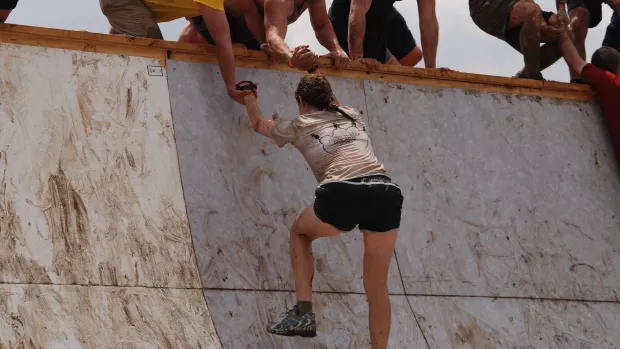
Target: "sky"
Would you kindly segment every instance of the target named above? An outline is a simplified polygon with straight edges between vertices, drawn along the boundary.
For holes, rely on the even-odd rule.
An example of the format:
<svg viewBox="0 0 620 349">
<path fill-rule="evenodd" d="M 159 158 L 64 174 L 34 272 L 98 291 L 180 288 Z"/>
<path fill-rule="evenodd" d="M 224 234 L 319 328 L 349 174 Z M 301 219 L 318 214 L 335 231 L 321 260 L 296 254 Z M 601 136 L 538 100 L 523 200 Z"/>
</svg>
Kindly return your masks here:
<svg viewBox="0 0 620 349">
<path fill-rule="evenodd" d="M 522 68 L 523 62 L 522 56 L 503 41 L 488 35 L 475 26 L 469 15 L 467 0 L 436 0 L 440 34 L 437 62 L 438 67 L 446 67 L 458 71 L 500 76 L 513 76 Z M 102 33 L 108 33 L 109 27 L 107 20 L 100 10 L 98 0 L 20 0 L 17 7 L 9 17 L 9 23 Z M 286 40 L 290 46 L 308 44 L 316 52 L 322 54 L 327 52 L 317 41 L 311 28 L 309 17 L 306 12 L 298 21 L 289 27 Z M 397 7 L 406 20 L 418 43 L 420 39 L 420 32 L 418 23 L 417 2 L 413 0 L 397 1 Z M 601 45 L 606 27 L 612 14 L 611 8 L 604 6 L 603 20 L 598 27 L 590 30 L 587 41 L 588 56 Z M 561 60 L 543 72 L 546 79 L 565 82 L 569 80 L 568 71 L 565 62 Z M 176 40 L 181 29 L 185 23 L 184 19 L 159 24 L 166 40 Z M 536 0 L 544 10 L 554 11 L 555 0 Z M 326 0 L 328 8 L 333 0 Z M 423 67 L 422 61 L 417 67 Z"/>
</svg>

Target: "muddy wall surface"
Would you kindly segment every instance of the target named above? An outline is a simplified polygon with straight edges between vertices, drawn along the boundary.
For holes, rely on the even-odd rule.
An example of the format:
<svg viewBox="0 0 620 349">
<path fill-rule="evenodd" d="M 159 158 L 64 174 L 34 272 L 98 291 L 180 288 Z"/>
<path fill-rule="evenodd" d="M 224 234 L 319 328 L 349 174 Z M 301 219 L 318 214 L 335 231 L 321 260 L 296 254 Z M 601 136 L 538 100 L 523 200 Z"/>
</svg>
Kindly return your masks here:
<svg viewBox="0 0 620 349">
<path fill-rule="evenodd" d="M 339 102 L 362 110 L 377 154 L 405 195 L 401 232 L 388 278 L 394 311 L 390 348 L 617 348 L 620 317 L 620 170 L 598 107 L 589 103 L 337 78 L 331 78 Z M 243 108 L 229 101 L 223 88 L 210 82 L 220 79 L 218 68 L 213 65 L 168 61 L 168 77 L 179 162 L 192 235 L 205 297 L 224 348 L 369 348 L 362 278 L 363 243 L 359 231 L 313 243 L 316 268 L 314 284 L 319 336 L 314 340 L 269 337 L 264 331 L 265 324 L 294 303 L 294 284 L 289 263 L 288 229 L 296 212 L 312 203 L 316 181 L 301 156 L 291 145 L 281 149 L 252 130 Z M 239 68 L 237 78 L 259 82 L 259 102 L 266 117 L 294 118 L 298 113 L 293 94 L 300 74 Z"/>
<path fill-rule="evenodd" d="M 181 187 L 165 70 L 159 60 L 13 45 L 0 45 L 0 348 L 221 348 L 202 293 Z"/>
</svg>

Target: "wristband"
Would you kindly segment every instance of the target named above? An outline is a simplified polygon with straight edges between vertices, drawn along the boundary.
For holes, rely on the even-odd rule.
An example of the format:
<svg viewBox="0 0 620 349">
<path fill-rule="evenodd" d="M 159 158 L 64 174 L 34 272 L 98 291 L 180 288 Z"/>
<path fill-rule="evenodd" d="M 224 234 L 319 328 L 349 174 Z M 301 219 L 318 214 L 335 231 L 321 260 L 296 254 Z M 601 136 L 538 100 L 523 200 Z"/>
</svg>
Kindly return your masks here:
<svg viewBox="0 0 620 349">
<path fill-rule="evenodd" d="M 288 66 L 292 68 L 294 68 L 292 61 L 293 55 L 292 56 L 289 52 L 289 54 L 287 54 L 287 58 L 286 58 Z"/>
</svg>

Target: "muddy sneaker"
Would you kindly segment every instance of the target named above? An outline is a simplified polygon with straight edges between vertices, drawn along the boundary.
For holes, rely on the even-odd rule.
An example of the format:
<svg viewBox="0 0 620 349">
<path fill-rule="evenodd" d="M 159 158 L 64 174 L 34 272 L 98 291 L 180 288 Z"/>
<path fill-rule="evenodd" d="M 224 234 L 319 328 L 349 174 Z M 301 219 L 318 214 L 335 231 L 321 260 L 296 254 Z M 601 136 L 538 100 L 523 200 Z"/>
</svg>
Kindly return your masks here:
<svg viewBox="0 0 620 349">
<path fill-rule="evenodd" d="M 316 322 L 314 313 L 308 313 L 302 316 L 297 315 L 297 306 L 295 306 L 286 313 L 282 314 L 280 318 L 275 322 L 268 324 L 267 328 L 267 332 L 276 335 L 287 336 L 316 337 Z"/>
<path fill-rule="evenodd" d="M 514 76 L 515 78 L 526 79 L 537 80 L 542 81 L 546 81 L 543 76 L 542 73 L 537 74 L 539 75 L 530 76 L 526 75 L 521 71 L 520 71 Z"/>
</svg>

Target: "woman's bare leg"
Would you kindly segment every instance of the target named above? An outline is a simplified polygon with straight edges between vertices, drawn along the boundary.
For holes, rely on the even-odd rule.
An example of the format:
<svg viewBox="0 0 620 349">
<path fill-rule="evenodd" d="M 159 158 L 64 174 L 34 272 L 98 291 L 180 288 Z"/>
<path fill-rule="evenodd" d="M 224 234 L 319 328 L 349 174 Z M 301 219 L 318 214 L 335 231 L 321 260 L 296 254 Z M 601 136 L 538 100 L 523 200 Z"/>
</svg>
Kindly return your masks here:
<svg viewBox="0 0 620 349">
<path fill-rule="evenodd" d="M 315 214 L 312 206 L 307 206 L 296 218 L 290 232 L 290 246 L 291 262 L 295 279 L 296 294 L 298 303 L 301 301 L 312 302 L 312 282 L 314 271 L 314 260 L 312 254 L 312 241 L 317 238 L 322 237 L 326 237 L 338 235 L 341 231 L 334 227 L 321 221 Z"/>
<path fill-rule="evenodd" d="M 391 260 L 398 234 L 398 230 L 394 230 L 384 233 L 380 233 L 364 232 L 365 251 L 364 255 L 363 272 L 364 285 L 369 305 L 369 325 L 372 349 L 386 349 L 388 344 L 391 322 L 391 307 L 387 287 L 388 273 Z"/>
<path fill-rule="evenodd" d="M 294 273 L 297 301 L 296 306 L 274 322 L 268 324 L 267 331 L 272 334 L 288 336 L 314 337 L 316 333 L 316 324 L 312 310 L 312 282 L 314 271 L 314 260 L 312 254 L 312 241 L 317 238 L 337 235 L 341 232 L 334 227 L 319 220 L 315 214 L 313 207 L 309 206 L 296 217 L 290 232 L 290 249 L 292 268 Z"/>
</svg>

